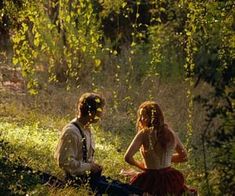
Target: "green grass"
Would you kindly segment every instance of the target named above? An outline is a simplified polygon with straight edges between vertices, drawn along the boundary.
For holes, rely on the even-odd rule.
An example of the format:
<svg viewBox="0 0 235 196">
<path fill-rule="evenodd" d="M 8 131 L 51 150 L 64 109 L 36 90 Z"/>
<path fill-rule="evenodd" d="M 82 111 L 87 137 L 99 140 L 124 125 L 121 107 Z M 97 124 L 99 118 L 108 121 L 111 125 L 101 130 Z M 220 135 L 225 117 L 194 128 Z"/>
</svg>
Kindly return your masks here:
<svg viewBox="0 0 235 196">
<path fill-rule="evenodd" d="M 8 122 L 4 119 L 0 119 L 0 140 L 4 140 L 10 147 L 10 151 L 8 148 L 8 157 L 11 162 L 16 162 L 20 157 L 21 162 L 20 164 L 29 166 L 36 171 L 38 170 L 46 172 L 56 176 L 62 179 L 63 173 L 57 165 L 55 160 L 53 156 L 55 149 L 58 140 L 59 134 L 58 130 L 50 128 L 40 127 L 39 123 L 37 122 L 29 124 L 24 124 L 17 122 Z M 125 168 L 129 166 L 124 163 L 123 157 L 124 149 L 120 151 L 120 140 L 119 136 L 114 134 L 110 132 L 105 132 L 98 127 L 95 127 L 96 143 L 96 147 L 95 158 L 100 164 L 104 166 L 104 174 L 112 177 L 118 179 L 125 181 L 126 179 L 119 175 L 120 170 L 125 167 Z M 33 188 L 31 188 L 30 193 L 37 194 L 41 194 L 45 193 L 54 195 L 61 194 L 65 191 L 67 196 L 68 189 L 71 195 L 78 193 L 82 195 L 89 192 L 84 188 L 78 190 L 71 188 L 62 189 L 50 188 L 39 184 Z M 12 188 L 14 191 L 14 184 Z"/>
<path fill-rule="evenodd" d="M 0 140 L 4 140 L 10 147 L 10 151 L 8 148 L 8 156 L 11 162 L 16 162 L 20 157 L 20 164 L 29 166 L 36 171 L 40 170 L 51 174 L 61 178 L 63 177 L 63 173 L 60 168 L 56 165 L 56 162 L 53 156 L 60 132 L 56 129 L 41 127 L 38 122 L 28 124 L 24 124 L 17 122 L 8 122 L 0 118 Z M 110 132 L 106 132 L 97 126 L 94 128 L 96 143 L 96 147 L 95 158 L 97 162 L 104 166 L 103 174 L 113 178 L 118 179 L 124 182 L 128 182 L 128 179 L 119 175 L 121 169 L 130 167 L 124 161 L 123 156 L 131 138 L 132 133 L 127 137 Z M 89 195 L 89 190 L 87 186 L 79 189 L 80 190 L 70 187 L 61 189 L 50 187 L 40 184 L 35 184 L 23 192 L 32 195 L 62 195 L 66 193 L 66 195 Z M 11 189 L 17 193 L 23 193 L 15 188 L 13 183 Z"/>
<path fill-rule="evenodd" d="M 54 88 L 50 93 L 43 91 L 36 97 L 31 97 L 27 95 L 10 94 L 1 92 L 0 103 L 0 141 L 3 140 L 8 143 L 6 148 L 0 152 L 0 162 L 6 155 L 10 162 L 6 167 L 10 170 L 12 164 L 19 164 L 26 165 L 34 169 L 49 173 L 59 178 L 63 178 L 63 173 L 57 165 L 53 155 L 57 144 L 60 132 L 64 125 L 70 121 L 74 116 L 74 103 L 76 103 L 77 95 L 76 93 L 64 91 L 60 89 Z M 107 109 L 101 123 L 94 126 L 94 130 L 96 145 L 95 160 L 104 167 L 103 171 L 104 175 L 126 182 L 129 180 L 124 177 L 119 175 L 120 170 L 124 168 L 129 168 L 130 166 L 124 162 L 124 154 L 135 133 L 135 119 L 136 105 L 147 98 L 143 95 L 143 97 L 137 96 L 138 100 L 134 99 L 126 103 L 127 111 L 123 108 L 116 110 L 113 109 L 112 101 L 113 97 L 109 97 L 106 93 L 107 101 Z M 174 88 L 174 86 L 163 85 L 158 88 L 156 97 L 163 109 L 167 120 L 175 130 L 179 131 L 180 135 L 184 143 L 186 120 L 187 120 L 186 109 L 186 98 L 182 96 L 183 88 Z M 32 186 L 23 189 L 24 194 L 35 195 L 86 195 L 90 194 L 87 187 L 80 188 L 79 190 L 71 187 L 63 188 L 64 189 L 50 187 L 40 184 L 35 181 Z M 198 161 L 193 165 L 190 163 L 174 165 L 181 170 L 187 178 L 187 182 L 197 187 L 197 183 L 203 180 L 201 176 L 202 170 L 198 171 L 199 166 Z M 12 181 L 11 188 L 12 192 L 18 193 L 23 190 L 17 187 L 16 183 Z M 200 112 L 196 112 L 199 121 L 202 117 Z M 0 182 L 7 179 L 0 175 Z M 196 123 L 199 131 L 201 123 Z M 20 175 L 17 174 L 18 177 L 21 185 Z M 121 101 L 120 106 L 126 105 Z M 197 132 L 195 132 L 193 137 L 197 136 Z M 12 174 L 9 170 L 7 174 Z M 128 108 L 131 108 L 130 113 Z M 138 153 L 137 158 L 140 158 Z"/>
<path fill-rule="evenodd" d="M 0 127 L 1 137 L 4 141 L 9 142 L 9 145 L 13 148 L 15 153 L 11 156 L 16 156 L 20 155 L 20 157 L 26 160 L 33 166 L 37 166 L 38 169 L 42 170 L 46 170 L 52 171 L 52 168 L 55 168 L 55 164 L 51 160 L 53 157 L 53 153 L 56 143 L 58 136 L 58 132 L 55 132 L 55 130 L 45 129 L 38 127 L 38 123 L 36 123 L 29 125 L 20 126 L 14 123 L 4 122 L 2 120 Z M 42 161 L 40 165 L 36 163 L 40 160 Z"/>
</svg>

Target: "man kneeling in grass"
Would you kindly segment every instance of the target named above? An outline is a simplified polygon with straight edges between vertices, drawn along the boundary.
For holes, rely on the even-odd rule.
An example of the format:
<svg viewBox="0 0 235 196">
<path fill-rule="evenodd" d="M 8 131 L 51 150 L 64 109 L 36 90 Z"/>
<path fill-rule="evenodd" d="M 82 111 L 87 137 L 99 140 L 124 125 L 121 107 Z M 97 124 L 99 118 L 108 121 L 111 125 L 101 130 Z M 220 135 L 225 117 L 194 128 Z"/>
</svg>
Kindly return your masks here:
<svg viewBox="0 0 235 196">
<path fill-rule="evenodd" d="M 96 163 L 93 156 L 95 151 L 94 142 L 92 135 L 92 130 L 90 125 L 98 122 L 101 118 L 105 104 L 105 100 L 101 95 L 94 93 L 84 93 L 80 98 L 78 102 L 77 107 L 78 112 L 77 117 L 64 127 L 58 143 L 57 148 L 55 153 L 55 157 L 60 168 L 64 169 L 66 181 L 70 185 L 74 185 L 79 187 L 82 183 L 83 184 L 89 183 L 93 191 L 97 192 L 97 194 L 105 193 L 115 195 L 128 195 L 132 193 L 141 194 L 141 191 L 127 184 L 122 183 L 116 180 L 111 180 L 109 183 L 106 177 L 101 175 L 102 170 L 102 166 Z"/>
</svg>

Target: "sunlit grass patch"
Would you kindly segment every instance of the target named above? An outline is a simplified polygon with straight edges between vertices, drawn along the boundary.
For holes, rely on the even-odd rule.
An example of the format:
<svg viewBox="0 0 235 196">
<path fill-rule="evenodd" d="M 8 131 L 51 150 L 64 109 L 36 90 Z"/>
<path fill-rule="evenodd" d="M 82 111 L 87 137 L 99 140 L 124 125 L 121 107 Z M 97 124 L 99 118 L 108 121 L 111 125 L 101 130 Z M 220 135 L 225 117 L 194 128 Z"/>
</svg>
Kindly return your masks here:
<svg viewBox="0 0 235 196">
<path fill-rule="evenodd" d="M 59 169 L 53 156 L 58 140 L 59 136 L 59 132 L 55 129 L 47 128 L 41 128 L 37 122 L 29 124 L 9 123 L 10 122 L 1 121 L 0 128 L 0 139 L 8 143 L 11 149 L 8 153 L 8 157 L 11 162 L 17 161 L 19 157 L 22 165 L 26 165 L 37 171 L 39 170 L 56 176 L 62 178 L 64 173 Z M 124 164 L 123 156 L 125 149 L 120 150 L 121 145 L 121 141 L 120 137 L 113 133 L 109 132 L 105 132 L 99 128 L 95 126 L 94 132 L 96 140 L 96 147 L 95 158 L 98 163 L 104 166 L 103 171 L 104 174 L 111 177 L 115 179 L 120 179 L 124 181 L 128 180 L 119 175 L 120 169 L 129 167 L 125 162 Z M 42 193 L 46 192 L 50 195 L 51 194 L 62 195 L 65 193 L 64 189 L 52 188 L 45 187 L 41 185 L 37 185 L 34 189 L 29 191 L 33 194 Z M 72 196 L 75 191 L 83 192 L 83 195 L 88 195 L 87 189 L 83 187 L 78 190 L 71 188 L 65 188 L 68 196 L 70 191 Z M 2 156 L 0 152 L 0 159 Z"/>
<path fill-rule="evenodd" d="M 14 161 L 14 157 L 19 157 L 26 161 L 25 165 L 26 164 L 30 165 L 37 168 L 38 170 L 51 171 L 55 170 L 56 166 L 53 158 L 53 154 L 56 144 L 58 136 L 58 132 L 56 132 L 50 129 L 45 129 L 39 128 L 37 123 L 29 125 L 19 126 L 17 124 L 5 122 L 1 122 L 0 128 L 1 138 L 2 139 L 10 144 L 14 150 L 14 154 L 10 154 L 10 158 Z"/>
</svg>

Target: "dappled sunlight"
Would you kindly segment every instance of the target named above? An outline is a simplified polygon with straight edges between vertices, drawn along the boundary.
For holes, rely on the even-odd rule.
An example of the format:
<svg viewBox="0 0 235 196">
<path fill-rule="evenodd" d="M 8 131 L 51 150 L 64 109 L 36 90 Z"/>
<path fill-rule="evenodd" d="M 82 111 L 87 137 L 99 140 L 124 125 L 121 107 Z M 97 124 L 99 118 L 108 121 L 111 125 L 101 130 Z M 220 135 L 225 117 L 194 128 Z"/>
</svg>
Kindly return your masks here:
<svg viewBox="0 0 235 196">
<path fill-rule="evenodd" d="M 235 133 L 234 112 L 235 108 L 234 93 L 234 80 L 235 76 L 234 61 L 234 2 L 230 0 L 223 1 L 215 0 L 196 1 L 116 0 L 54 0 L 44 1 L 14 0 L 16 1 L 0 0 L 0 184 L 4 189 L 4 194 L 39 195 L 96 195 L 87 187 L 56 187 L 43 184 L 40 178 L 44 176 L 40 173 L 31 174 L 32 171 L 39 171 L 59 179 L 64 179 L 63 171 L 58 166 L 53 156 L 63 127 L 74 118 L 78 116 L 77 100 L 84 92 L 92 92 L 100 94 L 105 98 L 105 107 L 95 110 L 103 115 L 94 117 L 93 121 L 100 121 L 92 130 L 96 140 L 94 158 L 103 168 L 103 174 L 128 183 L 130 179 L 119 174 L 122 169 L 127 170 L 132 168 L 124 161 L 124 155 L 136 132 L 137 108 L 144 101 L 155 101 L 161 106 L 166 123 L 175 131 L 187 149 L 188 162 L 172 165 L 183 173 L 188 184 L 196 187 L 200 195 L 230 195 L 234 187 L 234 139 Z M 141 160 L 140 152 L 134 158 Z M 100 103 L 101 99 L 96 99 L 96 103 Z"/>
<path fill-rule="evenodd" d="M 96 145 L 96 149 L 102 151 L 110 151 L 115 149 L 113 146 L 105 144 L 101 144 L 97 143 Z"/>
<path fill-rule="evenodd" d="M 40 146 L 44 151 L 47 147 L 49 151 L 50 150 L 55 147 L 56 141 L 58 137 L 58 132 L 53 131 L 53 130 L 38 128 L 38 124 L 36 123 L 32 125 L 26 125 L 22 127 L 20 127 L 11 123 L 6 122 L 2 122 L 0 127 L 1 133 L 1 137 L 5 140 L 10 142 L 14 142 L 15 145 L 23 145 L 28 146 L 32 145 L 32 147 L 35 146 Z M 8 131 L 3 131 L 6 130 Z"/>
</svg>

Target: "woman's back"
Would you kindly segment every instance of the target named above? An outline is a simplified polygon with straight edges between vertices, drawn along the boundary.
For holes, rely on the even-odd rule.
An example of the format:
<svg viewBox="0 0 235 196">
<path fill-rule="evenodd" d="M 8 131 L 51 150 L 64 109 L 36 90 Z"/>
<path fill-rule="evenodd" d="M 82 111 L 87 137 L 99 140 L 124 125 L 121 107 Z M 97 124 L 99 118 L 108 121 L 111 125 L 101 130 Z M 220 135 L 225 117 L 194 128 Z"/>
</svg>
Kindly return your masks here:
<svg viewBox="0 0 235 196">
<path fill-rule="evenodd" d="M 162 138 L 158 139 L 163 139 L 167 141 L 164 144 L 157 140 L 155 138 L 154 132 L 145 132 L 144 135 L 143 140 L 143 145 L 141 148 L 141 153 L 144 159 L 145 165 L 147 169 L 160 169 L 168 167 L 172 166 L 171 165 L 172 153 L 173 155 L 176 146 L 174 138 L 174 134 L 173 132 L 169 130 L 167 126 L 164 127 L 164 132 Z"/>
</svg>

